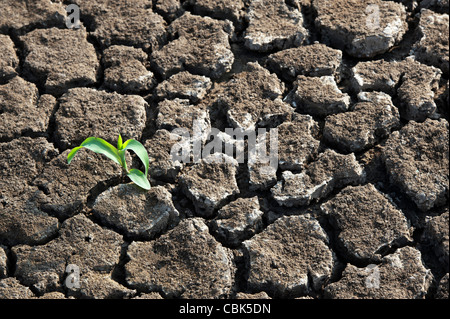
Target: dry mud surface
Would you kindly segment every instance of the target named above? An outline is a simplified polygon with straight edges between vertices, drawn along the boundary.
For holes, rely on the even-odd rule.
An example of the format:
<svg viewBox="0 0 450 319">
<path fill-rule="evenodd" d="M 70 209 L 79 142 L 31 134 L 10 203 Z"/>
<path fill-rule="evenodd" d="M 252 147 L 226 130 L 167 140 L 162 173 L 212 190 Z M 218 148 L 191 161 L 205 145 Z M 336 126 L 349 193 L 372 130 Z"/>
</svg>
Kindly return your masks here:
<svg viewBox="0 0 450 319">
<path fill-rule="evenodd" d="M 449 2 L 444 0 L 218 0 L 69 0 L 1 0 L 0 13 L 0 298 L 359 298 L 448 298 L 449 246 L 449 105 Z M 203 132 L 213 128 L 220 131 L 216 138 L 225 146 L 237 147 L 225 128 L 252 130 L 278 128 L 278 170 L 216 154 L 225 161 L 186 163 L 171 160 L 170 151 L 179 137 L 172 129 L 184 128 L 192 133 L 194 119 Z M 120 168 L 101 156 L 82 149 L 69 167 L 66 160 L 69 150 L 91 135 L 115 142 L 120 132 L 124 139 L 136 138 L 147 148 L 150 158 L 149 178 L 153 188 L 146 193 L 121 176 Z M 72 3 L 80 6 L 81 28 L 66 28 L 66 6 Z M 194 142 L 205 144 L 209 137 L 201 133 Z M 129 164 L 140 165 L 134 156 L 128 157 Z"/>
</svg>

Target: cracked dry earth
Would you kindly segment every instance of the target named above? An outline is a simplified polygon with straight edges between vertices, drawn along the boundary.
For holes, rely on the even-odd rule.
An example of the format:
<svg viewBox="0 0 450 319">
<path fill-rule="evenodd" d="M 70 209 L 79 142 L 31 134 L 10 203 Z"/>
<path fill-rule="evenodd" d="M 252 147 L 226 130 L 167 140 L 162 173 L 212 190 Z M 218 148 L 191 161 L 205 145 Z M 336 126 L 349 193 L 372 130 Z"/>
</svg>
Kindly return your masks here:
<svg viewBox="0 0 450 319">
<path fill-rule="evenodd" d="M 0 11 L 0 298 L 395 298 L 448 298 L 449 273 L 449 124 L 449 14 L 449 0 L 103 0 L 99 1 L 1 0 Z M 278 128 L 278 171 L 260 165 L 233 161 L 186 163 L 171 161 L 170 152 L 178 137 L 172 129 L 185 128 L 191 131 L 195 119 L 204 132 L 216 127 L 220 143 L 233 147 L 233 136 L 226 135 L 225 128 Z M 137 139 L 149 150 L 151 191 L 144 192 L 123 178 L 119 167 L 98 155 L 82 149 L 69 167 L 66 161 L 68 151 L 90 136 L 101 137 L 114 144 L 119 131 L 125 139 Z M 72 2 L 81 8 L 81 29 L 67 29 L 65 7 Z M 79 269 L 79 288 L 66 284 L 69 264 Z M 201 143 L 205 144 L 209 137 L 202 134 Z M 140 163 L 131 155 L 128 163 Z"/>
</svg>

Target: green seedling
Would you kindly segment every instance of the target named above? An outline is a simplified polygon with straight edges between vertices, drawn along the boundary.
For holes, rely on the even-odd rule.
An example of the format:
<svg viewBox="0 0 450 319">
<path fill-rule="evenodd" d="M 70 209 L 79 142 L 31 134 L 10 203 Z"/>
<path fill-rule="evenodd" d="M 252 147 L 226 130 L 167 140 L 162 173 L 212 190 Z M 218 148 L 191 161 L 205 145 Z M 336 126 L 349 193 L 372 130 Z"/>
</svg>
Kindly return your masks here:
<svg viewBox="0 0 450 319">
<path fill-rule="evenodd" d="M 150 184 L 147 178 L 149 166 L 149 159 L 147 151 L 141 143 L 133 139 L 128 140 L 124 143 L 122 143 L 122 138 L 119 133 L 117 148 L 100 138 L 94 137 L 89 137 L 81 143 L 79 147 L 75 147 L 68 155 L 67 160 L 69 165 L 79 149 L 84 147 L 96 153 L 102 154 L 121 166 L 126 174 L 130 179 L 130 180 L 143 189 L 148 190 L 151 188 Z M 133 150 L 143 163 L 145 168 L 145 173 L 137 169 L 132 168 L 128 171 L 125 155 L 126 150 Z"/>
</svg>

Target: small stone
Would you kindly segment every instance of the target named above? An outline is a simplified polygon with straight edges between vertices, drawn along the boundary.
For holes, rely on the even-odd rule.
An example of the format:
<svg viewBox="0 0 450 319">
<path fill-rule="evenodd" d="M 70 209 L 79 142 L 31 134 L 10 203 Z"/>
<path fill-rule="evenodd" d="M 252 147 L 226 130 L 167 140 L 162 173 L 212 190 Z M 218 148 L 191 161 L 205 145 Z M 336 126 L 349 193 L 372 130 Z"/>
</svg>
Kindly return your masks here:
<svg viewBox="0 0 450 319">
<path fill-rule="evenodd" d="M 125 266 L 125 279 L 128 285 L 137 289 L 162 293 L 164 297 L 189 299 L 222 298 L 229 296 L 234 282 L 234 271 L 232 252 L 219 244 L 209 233 L 208 228 L 200 218 L 184 219 L 172 230 L 153 241 L 147 242 L 132 242 L 127 251 L 127 255 L 130 260 Z"/>
<path fill-rule="evenodd" d="M 13 277 L 8 277 L 10 278 L 0 279 L 0 299 L 31 299 L 35 297 L 31 290 L 27 287 L 22 285 L 17 279 Z"/>
<path fill-rule="evenodd" d="M 59 99 L 60 106 L 55 115 L 56 130 L 55 134 L 59 144 L 64 149 L 79 146 L 86 138 L 91 136 L 103 138 L 115 146 L 117 142 L 119 132 L 125 141 L 131 138 L 139 140 L 146 123 L 146 109 L 148 105 L 146 101 L 140 96 L 134 95 L 122 95 L 115 93 L 110 93 L 90 88 L 75 88 L 70 90 Z"/>
<path fill-rule="evenodd" d="M 308 165 L 301 173 L 294 174 L 290 171 L 284 171 L 282 174 L 282 181 L 279 181 L 271 190 L 272 195 L 279 205 L 290 207 L 307 205 L 315 200 L 319 200 L 327 196 L 334 189 L 342 187 L 351 184 L 357 184 L 363 182 L 365 178 L 363 169 L 356 160 L 354 154 L 344 155 L 339 154 L 328 148 L 326 151 L 318 156 L 317 160 Z"/>
<path fill-rule="evenodd" d="M 148 70 L 145 65 L 147 59 L 148 59 L 147 55 L 142 49 L 124 46 L 120 46 L 114 45 L 105 50 L 104 53 L 103 59 L 105 67 L 104 76 L 104 84 L 106 88 L 122 93 L 127 93 L 129 94 L 145 92 L 153 88 L 156 83 L 152 72 Z"/>
<path fill-rule="evenodd" d="M 20 38 L 26 54 L 23 68 L 27 76 L 31 81 L 43 86 L 48 94 L 60 95 L 71 88 L 79 86 L 88 86 L 96 82 L 99 64 L 94 46 L 87 41 L 87 33 L 85 29 L 81 28 L 76 30 L 52 28 L 50 29 L 37 29 L 28 33 Z M 83 52 L 83 54 L 74 54 L 74 52 Z M 70 42 L 70 46 L 66 45 Z"/>
<path fill-rule="evenodd" d="M 12 251 L 17 261 L 14 276 L 19 277 L 25 285 L 32 287 L 39 293 L 43 293 L 60 289 L 67 265 L 73 265 L 79 268 L 80 274 L 80 282 L 87 278 L 89 273 L 110 274 L 118 263 L 123 242 L 121 236 L 113 231 L 104 229 L 91 221 L 82 213 L 63 222 L 59 231 L 60 236 L 44 245 L 34 246 L 21 245 L 13 247 Z M 84 290 L 91 287 L 83 287 Z"/>
<path fill-rule="evenodd" d="M 294 297 L 298 295 L 308 293 L 311 287 L 318 289 L 330 278 L 334 270 L 335 258 L 333 252 L 328 246 L 328 237 L 316 219 L 304 216 L 283 216 L 270 225 L 262 232 L 254 236 L 250 240 L 244 241 L 245 251 L 248 259 L 247 264 L 249 268 L 248 287 L 249 291 L 266 291 L 279 298 Z"/>
<path fill-rule="evenodd" d="M 180 185 L 185 195 L 193 201 L 198 215 L 204 217 L 208 217 L 212 215 L 214 210 L 225 204 L 228 199 L 240 192 L 236 180 L 236 164 L 228 162 L 222 162 L 214 161 L 210 163 L 204 159 L 199 163 L 195 163 L 191 166 L 184 169 L 179 178 Z"/>
<path fill-rule="evenodd" d="M 372 264 L 364 268 L 359 268 L 348 263 L 340 280 L 325 287 L 325 297 L 333 299 L 424 299 L 431 283 L 433 277 L 430 271 L 423 265 L 420 252 L 414 248 L 407 246 L 399 249 L 394 253 L 383 257 L 380 264 Z"/>
<path fill-rule="evenodd" d="M 2 49 L 0 52 L 0 79 L 7 79 L 16 75 L 17 73 L 17 68 L 19 65 L 19 60 L 17 56 L 15 51 L 14 44 L 10 38 L 10 37 L 6 35 L 0 34 L 0 46 Z"/>
<path fill-rule="evenodd" d="M 103 223 L 121 231 L 127 236 L 132 239 L 149 240 L 160 234 L 177 221 L 179 214 L 172 202 L 172 195 L 165 188 L 160 186 L 152 187 L 149 191 L 145 191 L 133 184 L 122 184 L 117 186 L 113 187 L 102 193 L 97 197 L 92 207 L 95 216 L 99 218 Z"/>
<path fill-rule="evenodd" d="M 331 223 L 338 234 L 337 237 L 341 248 L 346 256 L 352 260 L 378 262 L 382 259 L 382 254 L 390 249 L 399 245 L 404 245 L 408 241 L 412 241 L 412 232 L 403 213 L 393 205 L 391 201 L 371 184 L 367 184 L 363 186 L 348 186 L 332 199 L 321 205 L 321 209 L 331 217 Z"/>
<path fill-rule="evenodd" d="M 414 54 L 418 61 L 440 68 L 444 73 L 449 74 L 449 42 L 448 38 L 449 30 L 449 14 L 439 14 L 427 9 L 422 9 L 420 16 L 420 20 L 418 29 L 420 34 L 420 40 L 414 44 L 413 49 Z"/>
<path fill-rule="evenodd" d="M 391 1 L 371 0 L 339 0 L 333 1 L 325 0 L 313 1 L 313 7 L 317 13 L 317 17 L 315 23 L 321 34 L 323 42 L 346 52 L 350 55 L 360 58 L 371 58 L 379 54 L 385 53 L 402 39 L 408 28 L 406 9 L 402 4 Z"/>
<path fill-rule="evenodd" d="M 49 292 L 37 298 L 40 299 L 48 299 L 52 300 L 61 299 L 67 299 L 65 295 L 63 293 L 54 291 L 56 292 Z"/>
<path fill-rule="evenodd" d="M 449 165 L 449 147 L 448 143 L 449 133 L 449 128 L 448 123 L 444 118 L 439 121 L 428 119 L 422 123 L 411 121 L 399 131 L 392 133 L 387 141 L 383 151 L 383 160 L 392 183 L 396 185 L 413 200 L 414 203 L 423 211 L 427 211 L 434 207 L 443 205 L 448 201 L 449 181 L 448 175 Z"/>
<path fill-rule="evenodd" d="M 17 76 L 7 83 L 0 86 L 0 138 L 5 139 L 10 139 L 19 137 L 24 134 L 28 134 L 32 133 L 42 135 L 46 134 L 48 127 L 51 114 L 56 105 L 56 99 L 52 96 L 47 94 L 39 96 L 37 87 L 33 84 Z"/>
<path fill-rule="evenodd" d="M 333 49 L 323 44 L 318 43 L 316 44 L 306 45 L 277 52 L 268 56 L 268 66 L 287 81 L 294 81 L 298 75 L 313 76 L 317 77 L 324 76 L 334 76 L 338 78 L 341 67 L 342 59 L 342 52 L 339 50 Z"/>
<path fill-rule="evenodd" d="M 303 112 L 313 115 L 324 117 L 331 114 L 334 114 L 346 111 L 349 107 L 350 103 L 350 97 L 347 93 L 343 93 L 338 87 L 333 76 L 309 77 L 299 75 L 294 83 L 294 87 L 287 97 L 288 100 L 292 106 Z"/>
<path fill-rule="evenodd" d="M 230 71 L 234 61 L 234 57 L 229 42 L 233 29 L 231 22 L 227 21 L 221 21 L 206 17 L 196 16 L 186 12 L 169 26 L 168 31 L 173 37 L 177 36 L 177 38 L 158 50 L 153 51 L 151 58 L 152 64 L 157 71 L 165 80 L 174 74 L 186 70 L 192 73 L 207 76 L 213 79 L 217 79 L 227 72 Z"/>
<path fill-rule="evenodd" d="M 263 225 L 262 217 L 263 213 L 260 209 L 259 201 L 257 196 L 250 198 L 240 198 L 226 205 L 219 210 L 216 217 L 211 222 L 211 227 L 213 232 L 219 240 L 228 244 L 236 246 L 240 244 L 243 241 L 251 237 L 262 229 Z"/>
<path fill-rule="evenodd" d="M 357 96 L 360 102 L 354 105 L 353 111 L 327 116 L 323 132 L 323 136 L 327 142 L 346 152 L 357 152 L 371 147 L 384 138 L 388 137 L 392 130 L 400 127 L 400 115 L 397 108 L 394 105 L 389 95 L 379 92 L 362 92 Z"/>
<path fill-rule="evenodd" d="M 158 85 L 155 90 L 155 94 L 159 100 L 172 99 L 178 98 L 181 99 L 188 99 L 192 103 L 196 103 L 203 99 L 211 88 L 212 86 L 212 82 L 208 77 L 190 74 L 189 72 L 185 71 L 176 74 L 172 76 Z"/>
<path fill-rule="evenodd" d="M 245 47 L 251 50 L 266 52 L 277 49 L 285 49 L 299 46 L 305 41 L 309 34 L 307 30 L 303 26 L 303 16 L 298 7 L 296 8 L 287 5 L 284 0 L 251 0 L 248 7 L 246 19 L 248 20 L 248 26 L 245 31 L 244 40 Z"/>
</svg>

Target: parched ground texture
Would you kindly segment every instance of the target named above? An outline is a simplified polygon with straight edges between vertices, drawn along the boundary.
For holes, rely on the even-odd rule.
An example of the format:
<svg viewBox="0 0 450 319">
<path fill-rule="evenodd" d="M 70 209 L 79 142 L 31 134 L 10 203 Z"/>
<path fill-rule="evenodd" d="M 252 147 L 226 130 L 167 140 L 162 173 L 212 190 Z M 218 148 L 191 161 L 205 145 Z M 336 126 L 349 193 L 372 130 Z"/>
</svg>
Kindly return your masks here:
<svg viewBox="0 0 450 319">
<path fill-rule="evenodd" d="M 449 284 L 449 0 L 101 0 L 1 0 L 0 13 L 0 299 L 51 298 L 314 298 L 435 299 L 448 298 Z M 173 129 L 184 129 L 196 134 L 193 142 L 205 146 L 212 138 L 226 149 L 240 146 L 227 129 L 278 129 L 278 169 L 247 161 L 241 162 L 223 154 L 212 154 L 222 162 L 204 160 L 188 163 L 172 160 L 171 150 L 181 139 Z M 149 151 L 151 191 L 146 192 L 129 182 L 117 165 L 97 154 L 82 149 L 69 166 L 66 159 L 70 150 L 91 135 L 116 143 L 119 132 L 124 139 L 138 139 Z M 81 13 L 80 29 L 66 28 L 67 5 L 76 3 Z M 137 157 L 129 155 L 128 164 L 139 168 Z M 205 133 L 212 129 L 219 133 L 212 137 Z"/>
</svg>

